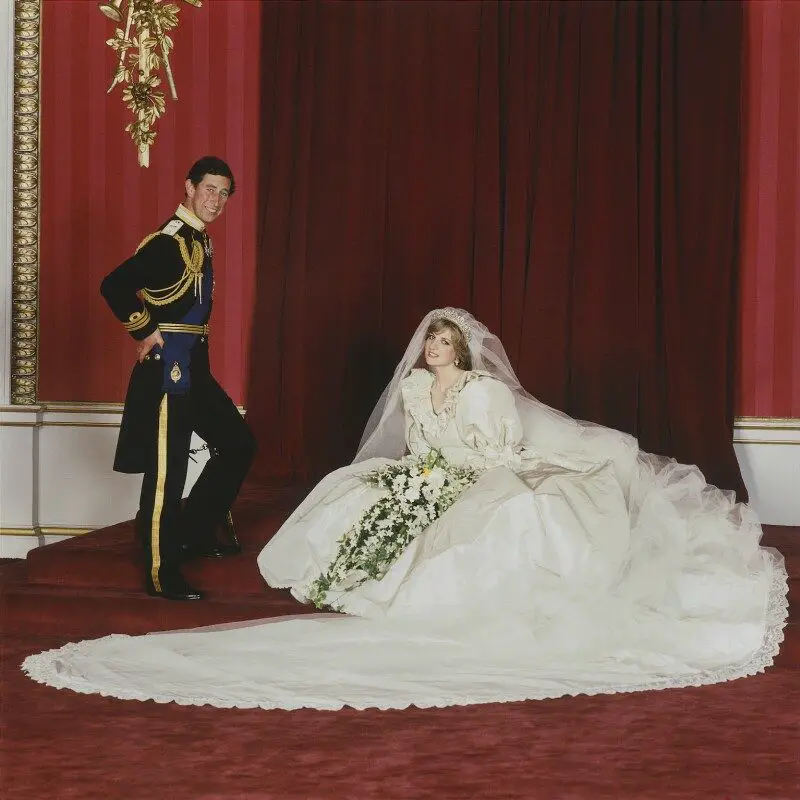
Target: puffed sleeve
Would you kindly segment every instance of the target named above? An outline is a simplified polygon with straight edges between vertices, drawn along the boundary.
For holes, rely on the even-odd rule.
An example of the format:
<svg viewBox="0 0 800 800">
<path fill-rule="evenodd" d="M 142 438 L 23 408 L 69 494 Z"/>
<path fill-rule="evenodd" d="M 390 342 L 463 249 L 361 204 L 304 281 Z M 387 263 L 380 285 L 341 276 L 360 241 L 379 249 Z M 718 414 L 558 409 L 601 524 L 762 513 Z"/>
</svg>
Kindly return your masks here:
<svg viewBox="0 0 800 800">
<path fill-rule="evenodd" d="M 461 438 L 468 447 L 475 451 L 475 456 L 468 459 L 470 465 L 481 468 L 490 468 L 496 466 L 506 466 L 515 471 L 522 468 L 522 460 L 520 455 L 523 430 L 512 392 L 501 382 L 487 376 L 481 376 L 465 385 L 459 400 L 457 421 Z"/>
<path fill-rule="evenodd" d="M 155 235 L 141 245 L 137 252 L 104 278 L 101 284 L 101 293 L 114 314 L 133 337 L 138 340 L 144 339 L 156 330 L 158 326 L 137 294 L 142 288 L 157 285 L 164 280 L 165 267 L 178 256 L 178 248 L 171 236 Z"/>
</svg>

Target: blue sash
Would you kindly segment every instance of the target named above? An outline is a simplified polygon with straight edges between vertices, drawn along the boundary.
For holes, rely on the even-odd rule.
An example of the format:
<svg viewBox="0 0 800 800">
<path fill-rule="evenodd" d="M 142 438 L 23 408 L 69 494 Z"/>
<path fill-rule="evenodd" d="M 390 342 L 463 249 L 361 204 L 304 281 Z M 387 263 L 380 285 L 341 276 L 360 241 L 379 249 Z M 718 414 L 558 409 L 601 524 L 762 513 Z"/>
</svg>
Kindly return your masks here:
<svg viewBox="0 0 800 800">
<path fill-rule="evenodd" d="M 164 372 L 162 391 L 171 394 L 185 394 L 191 388 L 190 353 L 197 339 L 197 334 L 166 332 L 163 333 L 164 347 L 160 348 Z M 195 304 L 178 323 L 185 324 L 201 325 L 206 323 L 209 317 L 213 276 L 212 268 L 208 267 L 203 273 L 201 297 L 196 298 Z"/>
</svg>

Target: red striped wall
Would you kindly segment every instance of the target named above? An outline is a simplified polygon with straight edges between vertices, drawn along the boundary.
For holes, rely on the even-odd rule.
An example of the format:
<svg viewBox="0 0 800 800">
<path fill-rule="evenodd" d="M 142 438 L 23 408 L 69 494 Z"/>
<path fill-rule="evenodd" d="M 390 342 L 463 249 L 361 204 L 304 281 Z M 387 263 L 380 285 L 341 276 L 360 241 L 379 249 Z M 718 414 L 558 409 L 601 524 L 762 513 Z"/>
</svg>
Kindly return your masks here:
<svg viewBox="0 0 800 800">
<path fill-rule="evenodd" d="M 103 276 L 133 252 L 139 241 L 172 213 L 183 196 L 183 182 L 188 167 L 198 157 L 211 152 L 228 160 L 237 178 L 237 190 L 224 215 L 210 230 L 215 246 L 216 288 L 212 353 L 216 375 L 238 403 L 244 402 L 251 305 L 255 267 L 258 80 L 261 3 L 248 0 L 210 0 L 200 10 L 181 2 L 171 59 L 179 100 L 167 102 L 167 112 L 158 123 L 149 169 L 138 167 L 136 151 L 123 127 L 130 121 L 117 86 L 111 95 L 105 94 L 115 65 L 114 53 L 103 43 L 114 34 L 115 25 L 89 0 L 44 0 L 42 22 L 40 337 L 39 399 L 46 401 L 122 401 L 135 346 L 103 303 L 98 288 Z"/>
<path fill-rule="evenodd" d="M 134 347 L 100 300 L 98 286 L 103 275 L 130 254 L 140 239 L 174 210 L 188 163 L 209 151 L 229 159 L 240 185 L 223 218 L 212 229 L 217 256 L 218 285 L 212 353 L 217 374 L 237 402 L 244 402 L 250 314 L 255 265 L 258 75 L 260 3 L 253 0 L 208 0 L 199 11 L 182 2 L 172 59 L 179 97 L 159 123 L 149 169 L 138 168 L 135 150 L 123 129 L 128 120 L 118 89 L 109 97 L 105 93 L 114 64 L 114 54 L 103 44 L 115 28 L 89 0 L 44 0 L 42 63 L 41 303 L 39 397 L 46 401 L 121 401 Z M 800 2 L 761 0 L 746 3 L 744 174 L 740 362 L 737 410 L 738 415 L 800 417 L 800 27 Z"/>
<path fill-rule="evenodd" d="M 746 3 L 745 90 L 745 114 L 743 180 L 743 217 L 740 362 L 737 414 L 747 416 L 800 417 L 800 207 L 800 3 L 762 0 Z"/>
</svg>

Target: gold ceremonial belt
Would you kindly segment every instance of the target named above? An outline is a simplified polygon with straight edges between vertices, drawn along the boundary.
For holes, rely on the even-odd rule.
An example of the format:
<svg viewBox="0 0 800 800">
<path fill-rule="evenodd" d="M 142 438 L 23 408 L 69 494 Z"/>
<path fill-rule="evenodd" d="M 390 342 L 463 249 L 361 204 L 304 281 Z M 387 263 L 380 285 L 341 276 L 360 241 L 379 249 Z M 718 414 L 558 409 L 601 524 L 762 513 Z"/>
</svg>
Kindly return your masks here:
<svg viewBox="0 0 800 800">
<path fill-rule="evenodd" d="M 208 336 L 210 333 L 210 325 L 171 323 L 160 323 L 158 327 L 162 332 L 196 334 L 194 335 Z"/>
</svg>

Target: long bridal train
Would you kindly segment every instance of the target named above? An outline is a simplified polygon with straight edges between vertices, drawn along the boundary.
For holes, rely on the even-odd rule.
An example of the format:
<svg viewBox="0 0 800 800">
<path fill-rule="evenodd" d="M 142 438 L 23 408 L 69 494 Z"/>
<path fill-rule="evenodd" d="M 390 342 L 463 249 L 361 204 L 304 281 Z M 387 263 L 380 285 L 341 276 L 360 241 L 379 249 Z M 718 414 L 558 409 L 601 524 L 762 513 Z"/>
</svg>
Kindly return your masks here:
<svg viewBox="0 0 800 800">
<path fill-rule="evenodd" d="M 499 340 L 465 311 L 438 308 L 423 319 L 369 422 L 356 461 L 324 478 L 259 554 L 259 568 L 269 585 L 289 588 L 297 599 L 307 601 L 311 584 L 332 563 L 340 538 L 386 491 L 364 483 L 364 475 L 409 453 L 423 458 L 434 447 L 452 463 L 474 467 L 481 477 L 408 546 L 380 580 L 331 587 L 324 602 L 347 612 L 133 637 L 114 635 L 30 656 L 22 666 L 33 679 L 56 687 L 137 700 L 259 708 L 426 707 L 702 685 L 756 674 L 771 664 L 778 651 L 787 612 L 787 579 L 781 555 L 759 545 L 761 530 L 751 510 L 705 482 L 699 469 L 640 452 L 634 439 L 616 431 L 573 420 L 539 403 L 520 387 Z M 467 344 L 469 363 L 435 411 L 431 398 L 432 372 L 415 368 L 431 327 L 443 324 Z"/>
</svg>

